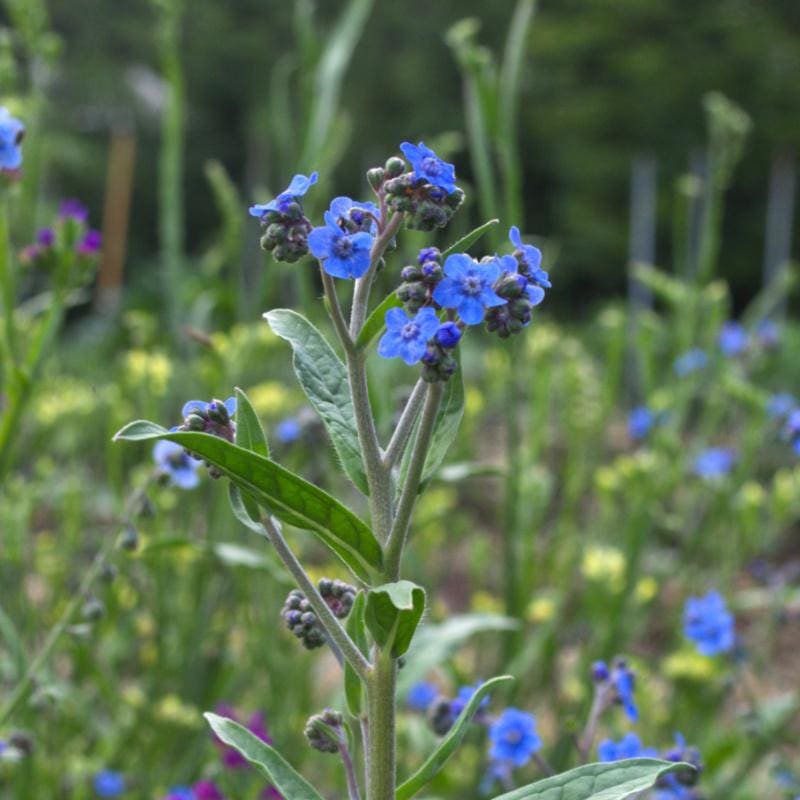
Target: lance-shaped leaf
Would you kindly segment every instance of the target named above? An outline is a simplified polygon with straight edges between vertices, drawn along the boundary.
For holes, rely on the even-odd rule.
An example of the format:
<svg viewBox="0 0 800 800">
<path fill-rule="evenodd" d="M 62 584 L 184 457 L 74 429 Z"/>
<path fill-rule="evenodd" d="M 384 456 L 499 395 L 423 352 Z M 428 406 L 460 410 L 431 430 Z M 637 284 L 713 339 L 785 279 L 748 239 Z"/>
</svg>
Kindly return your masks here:
<svg viewBox="0 0 800 800">
<path fill-rule="evenodd" d="M 422 766 L 407 780 L 397 788 L 396 800 L 408 800 L 423 788 L 427 783 L 431 781 L 455 752 L 466 734 L 472 719 L 484 698 L 499 684 L 514 679 L 506 675 L 493 678 L 483 683 L 478 687 L 468 703 L 461 712 L 446 735 Z"/>
<path fill-rule="evenodd" d="M 345 471 L 356 487 L 364 494 L 369 494 L 359 443 L 346 367 L 322 334 L 305 318 L 296 312 L 286 309 L 276 309 L 263 315 L 274 333 L 289 342 L 293 349 L 293 364 L 298 379 L 305 393 L 324 424 Z"/>
<path fill-rule="evenodd" d="M 384 584 L 368 591 L 365 610 L 365 621 L 377 644 L 382 648 L 391 647 L 392 656 L 398 657 L 407 651 L 416 628 L 422 616 L 425 606 L 425 592 L 421 587 L 407 580 Z"/>
<path fill-rule="evenodd" d="M 236 444 L 245 449 L 250 450 L 269 458 L 269 449 L 265 433 L 257 415 L 244 391 L 237 387 L 235 391 L 237 404 L 236 411 L 236 425 L 235 440 Z"/>
<path fill-rule="evenodd" d="M 251 498 L 281 520 L 296 527 L 312 531 L 362 580 L 369 583 L 381 567 L 383 558 L 382 549 L 369 527 L 357 516 L 323 490 L 266 458 L 213 435 L 194 432 L 168 431 L 154 423 L 140 420 L 130 423 L 115 435 L 114 440 L 142 440 L 165 439 L 176 442 L 215 466 L 241 489 L 244 495 Z"/>
<path fill-rule="evenodd" d="M 442 254 L 443 258 L 455 252 L 465 252 L 469 247 L 480 239 L 484 235 L 495 225 L 499 223 L 499 219 L 492 219 L 471 231 L 447 248 Z"/>
<path fill-rule="evenodd" d="M 694 769 L 691 765 L 648 758 L 634 758 L 614 762 L 589 764 L 514 790 L 496 797 L 494 800 L 623 800 L 653 787 L 660 776 L 683 769 Z"/>
<path fill-rule="evenodd" d="M 367 659 L 369 655 L 366 628 L 364 618 L 366 592 L 360 591 L 357 595 L 346 621 L 346 631 Z M 344 663 L 344 680 L 345 696 L 349 712 L 356 718 L 360 717 L 364 709 L 364 689 L 360 678 L 348 661 Z"/>
<path fill-rule="evenodd" d="M 273 748 L 241 725 L 230 719 L 211 713 L 205 713 L 205 717 L 217 737 L 225 744 L 235 749 L 249 762 L 258 768 L 287 800 L 323 800 L 318 791 L 307 781 Z"/>
<path fill-rule="evenodd" d="M 394 291 L 384 299 L 373 311 L 368 317 L 363 326 L 356 340 L 356 346 L 360 349 L 364 349 L 369 346 L 374 339 L 385 330 L 385 318 L 387 311 L 392 308 L 401 306 L 403 304 Z"/>
</svg>

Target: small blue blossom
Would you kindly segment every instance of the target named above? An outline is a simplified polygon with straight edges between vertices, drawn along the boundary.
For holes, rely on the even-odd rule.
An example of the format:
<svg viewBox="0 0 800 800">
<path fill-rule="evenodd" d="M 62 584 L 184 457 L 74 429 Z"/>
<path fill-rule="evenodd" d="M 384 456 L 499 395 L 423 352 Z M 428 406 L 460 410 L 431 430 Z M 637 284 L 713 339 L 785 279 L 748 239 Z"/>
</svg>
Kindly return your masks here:
<svg viewBox="0 0 800 800">
<path fill-rule="evenodd" d="M 125 790 L 125 782 L 122 774 L 112 770 L 103 770 L 95 774 L 93 781 L 94 790 L 96 795 L 101 798 L 112 798 L 120 796 Z"/>
<path fill-rule="evenodd" d="M 551 288 L 551 284 L 548 273 L 541 268 L 542 254 L 538 248 L 532 245 L 527 245 L 522 242 L 521 235 L 518 227 L 512 226 L 509 232 L 509 239 L 516 249 L 518 256 L 522 262 L 523 268 L 532 282 L 544 289 Z"/>
<path fill-rule="evenodd" d="M 170 788 L 164 800 L 196 800 L 194 790 L 189 786 L 175 786 Z"/>
<path fill-rule="evenodd" d="M 377 233 L 377 222 L 380 218 L 380 210 L 376 205 L 370 202 L 359 202 L 345 196 L 341 196 L 333 199 L 330 204 L 329 210 L 337 225 L 347 227 L 349 223 L 359 230 L 363 230 L 373 233 Z"/>
<path fill-rule="evenodd" d="M 334 215 L 329 210 L 325 215 L 325 225 L 313 229 L 308 237 L 308 245 L 311 252 L 322 264 L 323 268 L 329 275 L 339 278 L 359 278 L 368 271 L 370 263 L 370 253 L 374 237 L 369 233 L 362 231 L 350 234 L 340 228 Z"/>
<path fill-rule="evenodd" d="M 768 416 L 773 419 L 779 420 L 788 418 L 791 413 L 797 406 L 796 398 L 790 393 L 786 392 L 782 392 L 773 395 L 768 399 L 766 409 Z"/>
<path fill-rule="evenodd" d="M 270 211 L 282 214 L 286 214 L 291 204 L 296 202 L 305 195 L 309 188 L 317 182 L 319 174 L 315 171 L 309 177 L 299 174 L 294 176 L 289 186 L 274 199 L 266 204 L 257 204 L 250 207 L 249 212 L 251 216 L 260 218 Z"/>
<path fill-rule="evenodd" d="M 441 188 L 449 194 L 456 190 L 455 177 L 455 169 L 453 165 L 443 161 L 435 153 L 422 142 L 417 145 L 407 142 L 400 144 L 400 149 L 411 164 L 415 178 L 424 180 L 433 185 Z"/>
<path fill-rule="evenodd" d="M 378 353 L 385 358 L 401 357 L 409 366 L 418 363 L 425 355 L 428 341 L 437 331 L 439 327 L 439 319 L 432 307 L 424 307 L 412 319 L 400 308 L 393 308 L 387 311 L 385 319 L 387 330 L 379 342 Z"/>
<path fill-rule="evenodd" d="M 198 470 L 203 462 L 190 456 L 182 446 L 168 440 L 160 440 L 153 446 L 153 459 L 160 471 L 169 476 L 172 485 L 186 490 L 195 488 L 200 482 Z"/>
<path fill-rule="evenodd" d="M 655 416 L 651 410 L 645 406 L 640 406 L 633 409 L 628 416 L 628 432 L 632 439 L 644 439 L 655 424 Z"/>
<path fill-rule="evenodd" d="M 616 691 L 617 698 L 629 720 L 634 723 L 638 721 L 638 709 L 635 703 L 634 693 L 635 685 L 635 675 L 625 662 L 620 660 L 615 663 L 611 676 L 611 681 Z"/>
<path fill-rule="evenodd" d="M 0 107 L 0 170 L 16 170 L 22 165 L 22 155 L 20 146 L 25 130 L 24 124 L 19 120 L 11 116 L 10 112 L 4 107 Z"/>
<path fill-rule="evenodd" d="M 446 349 L 451 349 L 456 347 L 462 336 L 462 331 L 456 323 L 449 321 L 442 324 L 436 332 L 435 337 L 439 345 Z"/>
<path fill-rule="evenodd" d="M 659 778 L 654 795 L 654 800 L 699 800 L 700 795 L 693 789 L 702 770 L 702 764 L 700 754 L 697 748 L 687 746 L 685 739 L 680 733 L 675 733 L 675 746 L 661 755 L 663 759 L 674 763 L 685 762 L 695 767 L 694 771 L 683 773 L 672 773 Z"/>
<path fill-rule="evenodd" d="M 490 750 L 490 758 L 494 761 L 504 761 L 512 763 L 515 767 L 521 767 L 528 763 L 533 755 L 541 748 L 541 740 L 536 731 L 536 721 L 534 716 L 519 709 L 511 707 L 505 709 L 489 728 Z"/>
<path fill-rule="evenodd" d="M 593 681 L 597 683 L 603 683 L 610 680 L 610 671 L 605 661 L 599 660 L 592 664 L 591 669 L 591 676 Z"/>
<path fill-rule="evenodd" d="M 300 422 L 294 417 L 288 417 L 278 423 L 274 431 L 276 439 L 282 444 L 290 444 L 296 441 L 300 438 L 302 430 Z"/>
<path fill-rule="evenodd" d="M 439 695 L 437 687 L 433 684 L 425 682 L 418 682 L 411 687 L 407 697 L 407 703 L 409 707 L 415 710 L 425 712 Z"/>
<path fill-rule="evenodd" d="M 673 369 L 677 375 L 682 377 L 703 369 L 708 364 L 708 355 L 701 349 L 695 348 L 677 357 L 673 365 Z"/>
<path fill-rule="evenodd" d="M 684 634 L 696 644 L 698 650 L 702 655 L 711 656 L 731 651 L 735 643 L 735 622 L 734 617 L 727 608 L 724 598 L 717 591 L 710 591 L 705 596 L 688 598 L 684 608 Z"/>
<path fill-rule="evenodd" d="M 443 269 L 445 276 L 435 288 L 432 295 L 435 302 L 446 308 L 455 308 L 463 322 L 469 325 L 479 324 L 483 320 L 485 308 L 504 305 L 507 301 L 496 294 L 492 287 L 501 274 L 501 267 L 496 259 L 480 263 L 465 254 L 453 254 L 446 259 Z"/>
<path fill-rule="evenodd" d="M 450 703 L 450 709 L 454 718 L 459 716 L 464 709 L 471 700 L 481 684 L 480 683 L 473 686 L 464 686 L 460 688 L 456 696 Z M 478 708 L 479 712 L 488 706 L 490 698 L 486 696 L 481 701 Z"/>
<path fill-rule="evenodd" d="M 716 479 L 721 478 L 728 474 L 732 469 L 736 461 L 737 456 L 734 450 L 726 448 L 707 448 L 698 454 L 693 463 L 693 472 L 699 477 L 706 479 Z"/>
<path fill-rule="evenodd" d="M 654 748 L 647 748 L 643 746 L 638 736 L 634 733 L 630 732 L 616 742 L 610 739 L 605 740 L 600 743 L 598 747 L 598 757 L 601 762 L 609 762 L 631 758 L 644 757 L 657 757 L 657 750 Z"/>
<path fill-rule="evenodd" d="M 420 250 L 418 256 L 418 264 L 421 266 L 430 261 L 437 262 L 440 260 L 441 254 L 440 250 L 435 247 L 427 247 Z"/>
<path fill-rule="evenodd" d="M 748 342 L 748 335 L 744 327 L 739 323 L 735 321 L 728 321 L 723 325 L 718 338 L 718 345 L 725 356 L 730 357 L 734 357 L 739 355 L 746 349 Z"/>
</svg>

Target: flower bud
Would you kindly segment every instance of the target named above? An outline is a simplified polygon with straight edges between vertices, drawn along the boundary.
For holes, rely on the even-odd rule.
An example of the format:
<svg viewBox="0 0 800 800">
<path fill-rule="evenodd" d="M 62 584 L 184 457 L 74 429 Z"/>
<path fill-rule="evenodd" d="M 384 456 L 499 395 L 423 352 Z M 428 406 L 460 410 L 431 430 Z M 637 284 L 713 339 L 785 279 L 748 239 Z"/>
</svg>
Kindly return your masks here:
<svg viewBox="0 0 800 800">
<path fill-rule="evenodd" d="M 343 739 L 343 716 L 338 712 L 331 709 L 325 709 L 324 711 L 309 718 L 304 730 L 304 734 L 310 745 L 315 749 L 320 751 L 334 754 L 339 752 Z"/>
<path fill-rule="evenodd" d="M 381 186 L 385 179 L 385 170 L 379 167 L 372 168 L 367 171 L 367 180 L 372 189 L 377 191 Z"/>
<path fill-rule="evenodd" d="M 129 552 L 135 551 L 138 547 L 139 541 L 139 537 L 137 529 L 133 525 L 128 525 L 126 526 L 121 535 L 120 542 L 120 546 L 125 550 Z"/>
<path fill-rule="evenodd" d="M 396 157 L 391 157 L 386 161 L 385 168 L 386 172 L 390 178 L 394 178 L 398 177 L 404 173 L 406 169 L 406 165 L 403 159 Z"/>
</svg>

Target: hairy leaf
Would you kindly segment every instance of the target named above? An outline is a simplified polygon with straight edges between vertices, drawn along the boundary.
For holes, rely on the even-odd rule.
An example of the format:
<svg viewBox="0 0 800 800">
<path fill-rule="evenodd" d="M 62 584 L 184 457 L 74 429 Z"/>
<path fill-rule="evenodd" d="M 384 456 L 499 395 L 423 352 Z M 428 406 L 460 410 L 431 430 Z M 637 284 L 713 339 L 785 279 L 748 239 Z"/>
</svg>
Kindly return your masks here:
<svg viewBox="0 0 800 800">
<path fill-rule="evenodd" d="M 359 591 L 346 621 L 346 628 L 347 632 L 367 659 L 369 654 L 364 615 L 366 597 L 365 592 Z M 345 696 L 349 712 L 356 718 L 360 717 L 364 709 L 364 699 L 361 679 L 349 663 L 345 661 L 344 670 L 344 680 Z"/>
<path fill-rule="evenodd" d="M 425 607 L 425 592 L 420 586 L 406 580 L 384 584 L 369 591 L 366 602 L 365 621 L 377 644 L 382 647 L 391 646 L 394 658 L 403 655 L 407 650 Z"/>
</svg>

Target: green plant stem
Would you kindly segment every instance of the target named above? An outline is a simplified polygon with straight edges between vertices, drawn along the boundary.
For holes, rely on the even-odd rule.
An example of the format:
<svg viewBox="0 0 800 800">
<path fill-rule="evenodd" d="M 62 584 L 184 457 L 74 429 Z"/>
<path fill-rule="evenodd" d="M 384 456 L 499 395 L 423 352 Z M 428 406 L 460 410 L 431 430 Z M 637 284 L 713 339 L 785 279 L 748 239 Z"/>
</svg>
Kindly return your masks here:
<svg viewBox="0 0 800 800">
<path fill-rule="evenodd" d="M 342 346 L 348 355 L 356 355 L 356 349 L 352 338 L 349 333 L 347 325 L 337 293 L 334 279 L 320 266 L 320 273 L 326 299 L 328 303 L 330 316 L 335 330 Z"/>
<path fill-rule="evenodd" d="M 387 651 L 377 653 L 373 672 L 366 683 L 367 693 L 367 707 L 370 733 L 367 747 L 369 770 L 367 800 L 394 800 L 396 778 L 395 723 L 396 664 Z"/>
<path fill-rule="evenodd" d="M 306 595 L 326 632 L 340 649 L 343 656 L 356 672 L 365 681 L 373 669 L 369 663 L 325 602 L 284 538 L 278 526 L 270 517 L 264 516 L 262 521 L 267 537 L 282 561 L 300 588 Z"/>
<path fill-rule="evenodd" d="M 0 299 L 3 317 L 0 333 L 0 345 L 5 374 L 6 390 L 8 390 L 8 385 L 13 379 L 15 365 L 14 346 L 14 318 L 15 300 L 14 281 L 10 251 L 9 228 L 8 216 L 9 212 L 6 192 L 0 193 Z"/>
<path fill-rule="evenodd" d="M 418 490 L 430 444 L 443 392 L 443 383 L 433 383 L 428 386 L 417 436 L 415 440 L 405 483 L 401 492 L 395 517 L 387 543 L 385 559 L 385 576 L 388 581 L 398 581 L 403 552 L 407 538 L 411 518 L 418 494 Z"/>
<path fill-rule="evenodd" d="M 390 468 L 394 465 L 403 451 L 417 419 L 418 414 L 425 396 L 426 382 L 420 378 L 411 393 L 384 454 L 383 461 L 385 467 Z"/>
</svg>

